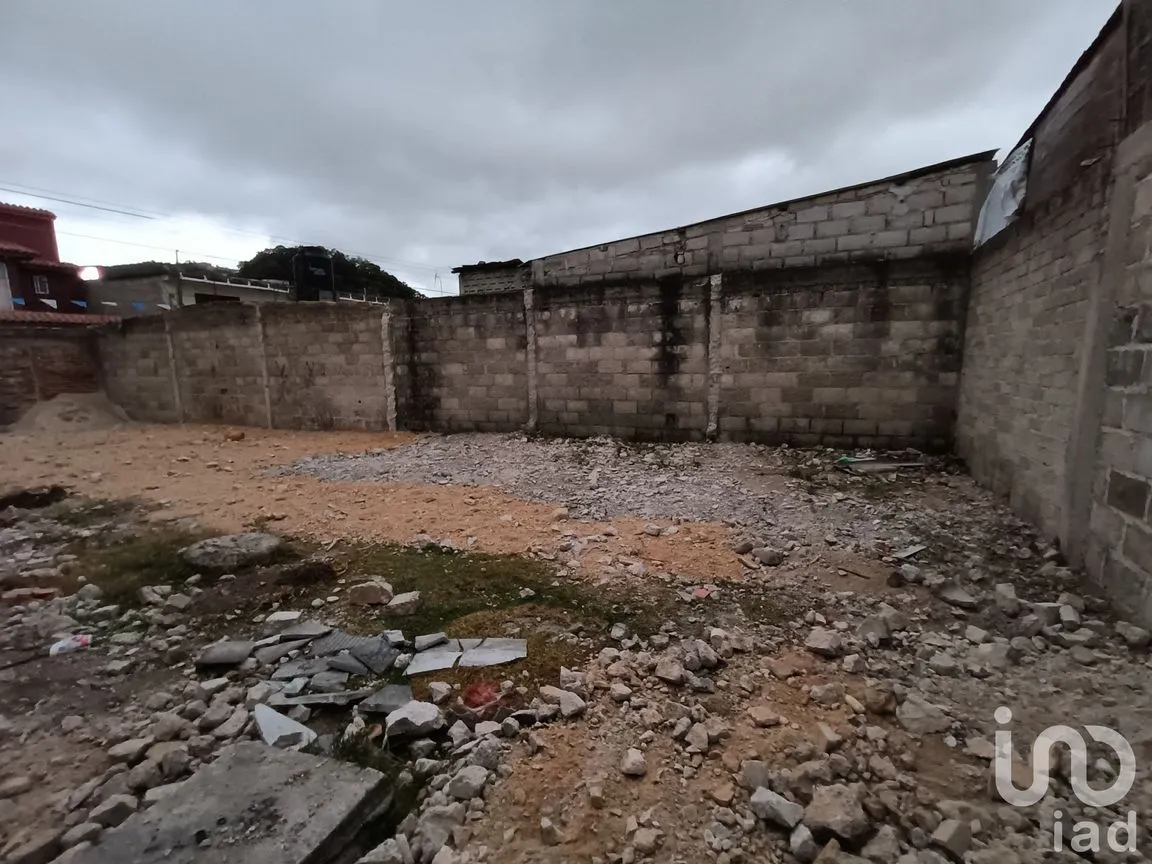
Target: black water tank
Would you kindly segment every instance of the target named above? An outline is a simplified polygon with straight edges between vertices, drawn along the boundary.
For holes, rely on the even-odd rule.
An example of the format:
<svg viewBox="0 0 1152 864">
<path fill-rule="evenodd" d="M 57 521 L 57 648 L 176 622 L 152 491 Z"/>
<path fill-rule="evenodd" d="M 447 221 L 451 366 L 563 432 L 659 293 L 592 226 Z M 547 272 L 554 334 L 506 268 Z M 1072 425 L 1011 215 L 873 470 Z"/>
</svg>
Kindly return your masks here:
<svg viewBox="0 0 1152 864">
<path fill-rule="evenodd" d="M 302 301 L 335 300 L 334 268 L 331 254 L 323 247 L 299 247 L 293 257 L 293 300 Z"/>
</svg>

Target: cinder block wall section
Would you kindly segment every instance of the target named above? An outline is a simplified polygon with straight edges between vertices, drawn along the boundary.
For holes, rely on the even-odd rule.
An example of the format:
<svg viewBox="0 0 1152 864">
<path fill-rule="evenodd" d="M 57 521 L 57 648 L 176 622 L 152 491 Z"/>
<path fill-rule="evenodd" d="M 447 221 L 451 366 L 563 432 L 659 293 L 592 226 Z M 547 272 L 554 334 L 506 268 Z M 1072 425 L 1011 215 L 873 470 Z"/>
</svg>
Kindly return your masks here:
<svg viewBox="0 0 1152 864">
<path fill-rule="evenodd" d="M 708 421 L 709 281 L 673 278 L 650 284 L 615 288 L 534 289 L 537 406 L 540 432 L 579 436 L 614 435 L 626 438 L 673 440 L 704 439 Z"/>
<path fill-rule="evenodd" d="M 445 298 L 394 304 L 392 346 L 398 427 L 416 431 L 507 431 L 524 427 L 529 421 L 527 349 L 524 298 L 520 293 Z"/>
<path fill-rule="evenodd" d="M 81 393 L 94 392 L 100 388 L 98 364 L 90 334 L 87 330 L 21 326 L 5 327 L 0 324 L 0 427 L 14 423 L 22 413 L 38 401 L 44 401 L 64 393 Z"/>
<path fill-rule="evenodd" d="M 268 409 L 273 427 L 307 429 L 388 429 L 388 396 L 385 384 L 387 315 L 377 306 L 284 303 L 257 305 L 268 385 Z"/>
<path fill-rule="evenodd" d="M 1139 135 L 1134 135 L 1120 147 L 1108 257 L 1099 304 L 1103 382 L 1104 391 L 1099 410 L 1099 429 L 1094 465 L 1084 464 L 1080 470 L 1091 471 L 1091 504 L 1085 560 L 1088 569 L 1101 583 L 1119 610 L 1135 620 L 1152 623 L 1152 123 Z M 1095 405 L 1089 403 L 1085 413 L 1090 415 Z"/>
<path fill-rule="evenodd" d="M 676 275 L 697 276 L 721 272 L 807 267 L 864 260 L 913 258 L 929 254 L 969 251 L 977 214 L 995 166 L 990 152 L 928 167 L 880 181 L 730 215 L 683 227 L 543 257 L 531 262 L 533 285 L 582 285 L 631 279 L 642 280 Z"/>
<path fill-rule="evenodd" d="M 1064 517 L 1067 447 L 1075 419 L 1079 371 L 1082 359 L 1084 324 L 1090 295 L 1099 279 L 1107 230 L 1107 207 L 1110 167 L 1102 164 L 1082 174 L 1061 193 L 1051 197 L 1038 209 L 1023 213 L 1015 224 L 977 251 L 973 264 L 956 435 L 958 451 L 978 481 L 1009 498 L 1015 510 L 1054 536 L 1061 532 Z"/>
<path fill-rule="evenodd" d="M 114 402 L 122 407 L 132 419 L 140 422 L 173 423 L 183 422 L 171 349 L 164 318 L 159 315 L 126 319 L 119 324 L 102 328 L 96 341 L 107 395 Z"/>
<path fill-rule="evenodd" d="M 258 426 L 266 425 L 264 360 L 258 323 L 258 306 L 242 304 L 207 304 L 201 307 L 165 317 L 176 362 L 179 396 L 185 422 L 202 423 L 227 423 Z"/>
<path fill-rule="evenodd" d="M 765 271 L 724 276 L 723 305 L 712 313 L 718 316 L 720 352 L 719 429 L 721 438 L 841 446 L 895 447 L 911 445 L 938 451 L 951 446 L 968 275 L 966 256 L 942 257 L 936 259 L 782 271 Z"/>
</svg>

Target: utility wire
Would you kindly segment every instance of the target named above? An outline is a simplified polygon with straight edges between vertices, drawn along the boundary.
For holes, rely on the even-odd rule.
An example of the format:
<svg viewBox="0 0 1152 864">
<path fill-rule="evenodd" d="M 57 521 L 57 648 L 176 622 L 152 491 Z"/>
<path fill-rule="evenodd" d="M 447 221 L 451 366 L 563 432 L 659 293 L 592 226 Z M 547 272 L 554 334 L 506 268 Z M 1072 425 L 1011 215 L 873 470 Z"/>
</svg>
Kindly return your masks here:
<svg viewBox="0 0 1152 864">
<path fill-rule="evenodd" d="M 146 210 L 112 202 L 94 203 L 97 199 L 76 200 L 84 197 L 9 181 L 0 181 L 0 190 L 31 197 L 98 210 L 152 220 L 157 218 L 172 219 L 182 218 L 174 214 Z M 368 254 L 349 249 L 346 253 L 379 263 L 385 263 L 400 267 L 423 270 L 434 273 L 441 268 L 376 254 Z M 225 231 L 266 239 L 287 245 L 310 245 L 298 240 L 261 233 L 226 225 L 211 219 L 204 219 L 207 223 Z M 37 190 L 32 192 L 21 190 Z"/>
</svg>

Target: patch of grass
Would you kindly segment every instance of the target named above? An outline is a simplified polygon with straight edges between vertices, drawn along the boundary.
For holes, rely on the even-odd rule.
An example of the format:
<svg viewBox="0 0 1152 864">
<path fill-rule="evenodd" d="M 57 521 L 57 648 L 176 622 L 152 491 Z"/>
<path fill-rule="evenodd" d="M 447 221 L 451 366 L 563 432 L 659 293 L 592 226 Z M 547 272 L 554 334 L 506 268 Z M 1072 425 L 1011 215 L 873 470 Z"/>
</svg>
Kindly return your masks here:
<svg viewBox="0 0 1152 864">
<path fill-rule="evenodd" d="M 50 505 L 39 512 L 43 517 L 70 527 L 89 527 L 102 524 L 129 514 L 138 509 L 139 505 L 135 502 L 128 500 L 118 500 L 104 501 L 81 498 L 68 498 Z"/>
<path fill-rule="evenodd" d="M 80 541 L 69 551 L 78 556 L 70 575 L 81 577 L 103 589 L 105 602 L 129 606 L 139 605 L 138 590 L 145 585 L 177 584 L 198 572 L 178 555 L 180 549 L 209 535 L 169 526 L 147 526 L 128 536 L 122 536 L 109 543 L 96 537 Z"/>
<path fill-rule="evenodd" d="M 337 568 L 350 585 L 369 578 L 381 578 L 390 583 L 397 593 L 420 590 L 424 606 L 415 614 L 403 617 L 387 616 L 368 606 L 350 621 L 368 632 L 394 626 L 412 634 L 436 632 L 468 615 L 530 604 L 568 611 L 570 623 L 582 622 L 592 630 L 620 620 L 639 630 L 657 628 L 661 609 L 656 595 L 642 599 L 601 588 L 593 589 L 575 580 L 558 578 L 551 564 L 520 556 L 453 552 L 434 547 L 424 548 L 386 544 L 352 546 L 337 554 Z M 328 584 L 307 588 L 305 600 L 326 595 Z"/>
<path fill-rule="evenodd" d="M 782 624 L 804 611 L 799 605 L 777 592 L 756 586 L 743 586 L 732 590 L 736 602 L 746 618 L 752 623 L 774 625 Z"/>
</svg>

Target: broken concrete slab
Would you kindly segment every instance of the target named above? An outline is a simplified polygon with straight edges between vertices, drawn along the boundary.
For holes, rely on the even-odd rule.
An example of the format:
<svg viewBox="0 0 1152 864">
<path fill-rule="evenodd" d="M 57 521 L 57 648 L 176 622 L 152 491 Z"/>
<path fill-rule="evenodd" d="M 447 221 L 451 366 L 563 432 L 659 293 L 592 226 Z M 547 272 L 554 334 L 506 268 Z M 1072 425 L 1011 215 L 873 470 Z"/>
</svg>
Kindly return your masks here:
<svg viewBox="0 0 1152 864">
<path fill-rule="evenodd" d="M 329 656 L 345 651 L 355 654 L 355 649 L 374 648 L 379 645 L 380 637 L 362 636 L 347 633 L 340 630 L 334 630 L 328 634 L 315 640 L 312 645 L 311 649 L 314 656 L 319 657 Z"/>
<path fill-rule="evenodd" d="M 369 847 L 363 831 L 391 804 L 391 785 L 381 772 L 332 759 L 272 748 L 260 742 L 241 742 L 223 750 L 218 758 L 164 796 L 163 805 L 135 814 L 120 826 L 104 833 L 100 843 L 73 857 L 73 864 L 118 864 L 129 861 L 145 864 L 200 864 L 226 861 L 230 864 L 266 864 L 269 860 L 285 864 L 356 859 Z"/>
<path fill-rule="evenodd" d="M 236 666 L 248 659 L 254 648 L 254 642 L 243 640 L 225 640 L 209 646 L 203 650 L 194 662 L 197 668 L 207 668 L 219 666 Z"/>
<path fill-rule="evenodd" d="M 290 641 L 280 641 L 275 644 L 260 648 L 255 651 L 254 656 L 261 665 L 270 665 L 285 657 L 293 651 L 302 649 L 309 643 L 309 639 Z"/>
<path fill-rule="evenodd" d="M 287 696 L 282 693 L 273 694 L 267 701 L 268 705 L 275 708 L 299 706 L 333 706 L 340 707 L 363 700 L 372 695 L 375 691 L 371 689 L 358 690 L 329 693 L 309 693 L 296 696 Z"/>
<path fill-rule="evenodd" d="M 308 690 L 315 693 L 339 693 L 345 691 L 349 676 L 348 672 L 330 670 L 321 672 L 312 677 L 308 686 Z"/>
<path fill-rule="evenodd" d="M 350 654 L 376 675 L 383 674 L 391 669 L 400 653 L 386 637 L 374 637 L 369 641 L 357 644 L 350 649 Z"/>
<path fill-rule="evenodd" d="M 496 637 L 483 640 L 482 644 L 465 652 L 460 660 L 460 667 L 465 668 L 470 668 L 500 665 L 523 659 L 527 656 L 527 641 L 522 639 Z"/>
<path fill-rule="evenodd" d="M 318 736 L 313 730 L 263 704 L 257 704 L 253 714 L 259 734 L 264 742 L 271 746 L 284 749 L 304 749 L 317 740 Z"/>
<path fill-rule="evenodd" d="M 370 670 L 361 662 L 352 655 L 347 655 L 342 654 L 327 658 L 329 668 L 334 671 L 346 673 L 352 675 L 364 675 L 368 674 Z"/>
<path fill-rule="evenodd" d="M 271 679 L 275 681 L 287 680 L 299 677 L 310 677 L 328 671 L 329 665 L 326 659 L 313 658 L 309 659 L 291 661 L 283 664 L 273 672 Z"/>
<path fill-rule="evenodd" d="M 331 632 L 333 628 L 320 622 L 310 620 L 306 620 L 293 625 L 281 631 L 279 635 L 282 641 L 302 639 L 312 640 L 326 635 Z"/>
<path fill-rule="evenodd" d="M 410 676 L 452 668 L 461 657 L 461 652 L 452 650 L 441 650 L 437 649 L 422 652 L 414 656 L 406 669 L 406 674 Z"/>
<path fill-rule="evenodd" d="M 413 701 L 412 688 L 408 685 L 386 685 L 374 693 L 360 704 L 359 711 L 366 713 L 381 713 L 388 714 L 404 706 Z"/>
</svg>

